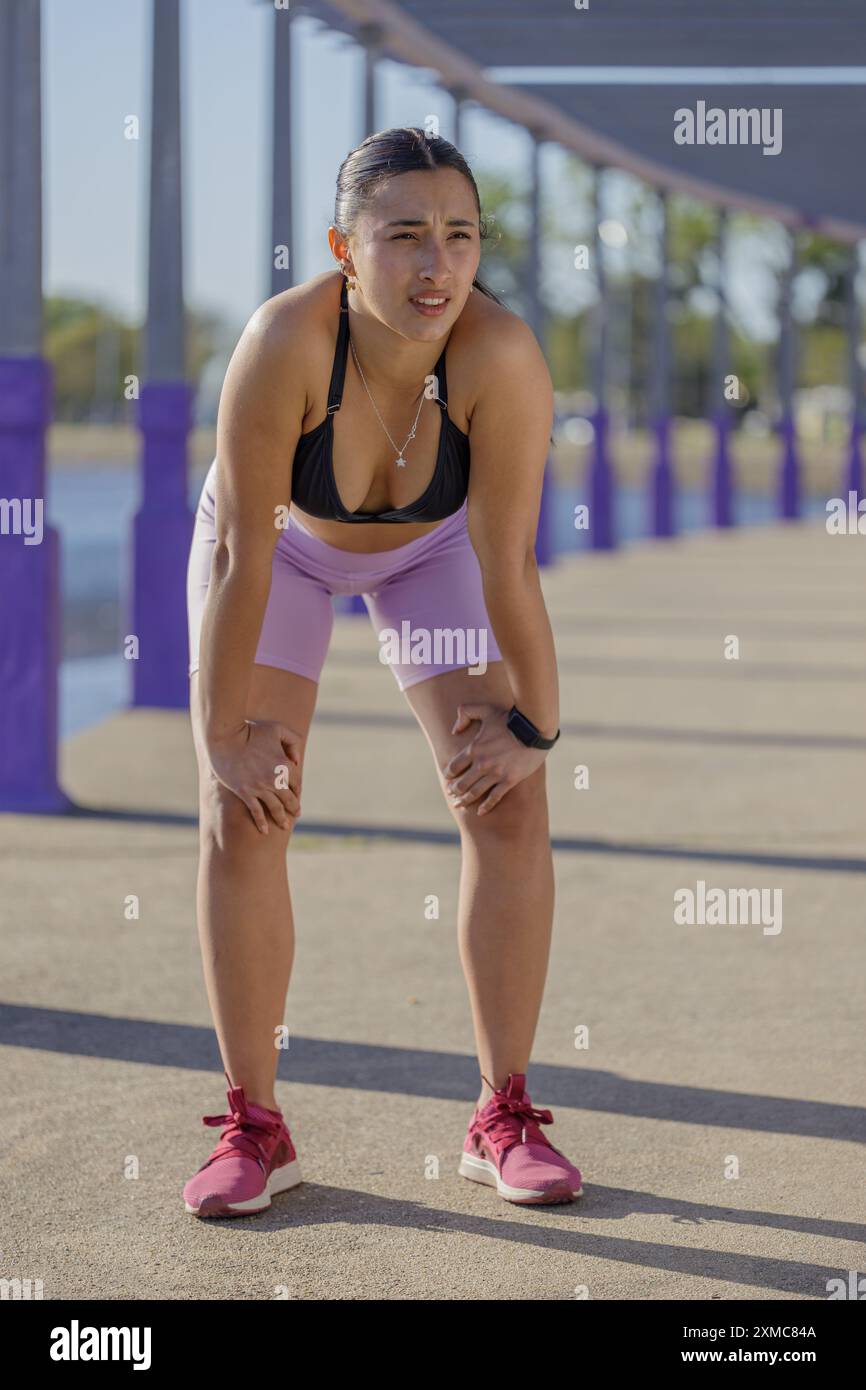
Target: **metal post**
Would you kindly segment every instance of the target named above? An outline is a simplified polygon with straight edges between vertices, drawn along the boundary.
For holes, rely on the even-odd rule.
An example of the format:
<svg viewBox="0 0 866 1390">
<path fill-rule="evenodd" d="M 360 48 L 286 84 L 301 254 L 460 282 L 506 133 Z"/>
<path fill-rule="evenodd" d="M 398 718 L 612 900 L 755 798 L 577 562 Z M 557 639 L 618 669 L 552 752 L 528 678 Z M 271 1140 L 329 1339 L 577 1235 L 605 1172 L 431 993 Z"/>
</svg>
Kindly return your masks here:
<svg viewBox="0 0 866 1390">
<path fill-rule="evenodd" d="M 58 533 L 45 524 L 45 433 L 51 414 L 53 374 L 42 352 L 41 10 L 38 0 L 5 0 L 0 6 L 0 811 L 29 813 L 66 811 L 72 804 L 57 783 L 58 693 L 61 623 Z"/>
<path fill-rule="evenodd" d="M 194 520 L 187 504 L 187 435 L 191 424 L 192 389 L 185 379 L 185 344 L 182 264 L 182 227 L 178 0 L 153 0 L 150 195 L 148 261 L 148 311 L 139 416 L 142 438 L 143 501 L 133 520 L 133 579 L 131 633 L 138 639 L 137 659 L 133 661 L 133 705 L 179 708 L 189 705 L 186 570 Z"/>
<path fill-rule="evenodd" d="M 530 147 L 529 228 L 527 242 L 527 256 L 524 270 L 527 320 L 543 350 L 544 344 L 544 332 L 543 315 L 540 294 L 540 207 L 541 197 L 540 174 L 540 155 L 541 137 L 537 132 L 530 131 Z"/>
<path fill-rule="evenodd" d="M 798 518 L 800 512 L 800 474 L 797 450 L 793 398 L 796 375 L 796 336 L 791 311 L 791 300 L 793 280 L 796 273 L 797 247 L 795 235 L 787 229 L 788 259 L 780 277 L 779 300 L 778 381 L 780 408 L 779 431 L 782 443 L 782 456 L 779 480 L 779 516 L 786 519 Z"/>
<path fill-rule="evenodd" d="M 382 30 L 378 24 L 361 24 L 358 33 L 358 38 L 364 52 L 364 75 L 363 138 L 377 131 L 376 92 L 376 67 L 381 52 Z"/>
<path fill-rule="evenodd" d="M 453 138 L 452 142 L 462 153 L 463 145 L 464 123 L 466 100 L 466 95 L 462 88 L 454 88 L 451 93 L 454 105 L 453 110 Z"/>
<path fill-rule="evenodd" d="M 530 131 L 531 146 L 530 155 L 530 212 L 527 257 L 525 273 L 527 320 L 544 352 L 546 333 L 540 286 L 541 260 L 541 145 L 543 137 L 540 131 Z M 554 515 L 555 498 L 551 462 L 548 455 L 543 479 L 538 523 L 535 542 L 536 563 L 540 566 L 549 565 L 555 559 Z"/>
<path fill-rule="evenodd" d="M 714 326 L 712 362 L 712 409 L 716 440 L 713 468 L 712 519 L 717 526 L 733 526 L 731 471 L 729 447 L 730 409 L 725 393 L 725 380 L 729 367 L 729 340 L 727 324 L 726 263 L 728 218 L 727 208 L 720 208 L 717 221 L 717 288 L 718 303 Z"/>
<path fill-rule="evenodd" d="M 656 298 L 653 331 L 653 423 L 655 438 L 655 462 L 653 472 L 652 505 L 652 532 L 657 537 L 673 537 L 676 533 L 674 518 L 673 476 L 670 453 L 670 339 L 668 320 L 669 208 L 667 191 L 663 189 L 657 194 L 660 219 L 659 232 L 659 273 L 656 285 Z"/>
<path fill-rule="evenodd" d="M 616 545 L 613 522 L 613 481 L 607 447 L 608 417 L 606 407 L 607 349 L 609 319 L 609 294 L 604 263 L 604 247 L 599 230 L 603 217 L 603 168 L 596 166 L 594 181 L 594 230 L 593 251 L 598 297 L 594 315 L 594 348 L 592 366 L 593 389 L 595 398 L 593 454 L 590 472 L 590 532 L 592 549 L 613 549 Z"/>
<path fill-rule="evenodd" d="M 292 11 L 275 7 L 273 17 L 272 160 L 272 191 L 270 269 L 270 296 L 275 295 L 296 283 L 294 248 L 292 193 L 292 132 L 291 109 L 292 102 L 291 35 Z M 286 250 L 285 259 L 282 255 L 283 246 Z"/>
<path fill-rule="evenodd" d="M 362 139 L 376 131 L 376 67 L 379 55 L 382 32 L 379 26 L 374 24 L 364 24 L 360 26 L 358 36 L 364 52 L 364 86 Z M 355 616 L 365 616 L 368 612 L 362 595 L 352 595 L 336 606 L 345 613 Z"/>
</svg>

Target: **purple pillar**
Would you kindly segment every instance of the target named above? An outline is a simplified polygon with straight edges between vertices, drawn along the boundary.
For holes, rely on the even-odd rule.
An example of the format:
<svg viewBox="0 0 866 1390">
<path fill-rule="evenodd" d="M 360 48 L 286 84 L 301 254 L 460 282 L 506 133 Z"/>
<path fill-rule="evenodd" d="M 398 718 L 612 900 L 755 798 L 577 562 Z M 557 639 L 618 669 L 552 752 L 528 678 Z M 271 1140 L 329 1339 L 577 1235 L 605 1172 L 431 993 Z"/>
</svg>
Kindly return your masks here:
<svg viewBox="0 0 866 1390">
<path fill-rule="evenodd" d="M 61 624 L 58 533 L 45 523 L 45 430 L 51 414 L 52 382 L 50 365 L 40 357 L 0 357 L 0 625 L 0 812 L 55 812 L 68 810 L 72 804 L 57 783 L 58 719 L 58 671 L 61 652 Z"/>
<path fill-rule="evenodd" d="M 659 221 L 659 274 L 656 281 L 655 308 L 653 331 L 653 379 L 655 458 L 652 477 L 652 513 L 650 531 L 655 537 L 668 538 L 675 535 L 673 500 L 673 477 L 670 454 L 671 421 L 670 416 L 670 339 L 668 323 L 668 279 L 669 225 L 668 196 L 666 190 L 660 190 L 658 197 Z"/>
<path fill-rule="evenodd" d="M 779 395 L 781 410 L 778 432 L 781 443 L 781 463 L 779 473 L 778 511 L 781 518 L 796 519 L 800 513 L 800 476 L 793 401 L 796 378 L 796 338 L 791 309 L 792 288 L 797 266 L 797 244 L 795 234 L 789 229 L 787 233 L 789 252 L 788 262 L 781 273 L 779 303 L 779 330 L 778 363 Z"/>
<path fill-rule="evenodd" d="M 671 423 L 669 415 L 665 413 L 657 417 L 654 423 L 654 429 L 656 452 L 653 474 L 652 514 L 652 534 L 657 537 L 668 538 L 676 534 L 673 511 L 673 478 L 670 454 L 670 431 Z"/>
<path fill-rule="evenodd" d="M 555 533 L 555 518 L 554 514 L 556 490 L 550 457 L 548 458 L 543 475 L 539 517 L 535 543 L 536 562 L 540 568 L 554 563 L 556 550 Z"/>
<path fill-rule="evenodd" d="M 591 376 L 596 404 L 592 419 L 594 433 L 589 478 L 590 542 L 593 549 L 613 549 L 616 545 L 613 512 L 614 481 L 608 455 L 608 415 L 605 404 L 606 400 L 609 317 L 609 292 L 604 259 L 604 244 L 599 230 L 604 216 L 603 167 L 596 167 L 594 174 L 593 222 L 594 226 L 593 249 L 597 294 L 597 300 L 593 316 L 593 332 Z"/>
<path fill-rule="evenodd" d="M 862 431 L 862 423 L 856 404 L 852 414 L 851 420 L 847 466 L 846 493 L 853 491 L 859 499 L 863 496 L 863 470 L 861 449 Z"/>
<path fill-rule="evenodd" d="M 193 388 L 183 381 L 147 382 L 141 388 L 139 419 L 143 440 L 142 468 L 143 496 L 133 522 L 132 611 L 129 635 L 138 637 L 138 653 L 133 665 L 133 706 L 187 707 L 189 702 L 186 573 L 194 519 L 187 503 L 187 436 L 190 428 Z"/>
<path fill-rule="evenodd" d="M 732 474 L 729 445 L 730 419 L 725 409 L 719 409 L 714 418 L 714 425 L 716 438 L 713 468 L 712 519 L 715 525 L 725 527 L 734 525 L 732 499 L 733 495 L 732 482 Z"/>
<path fill-rule="evenodd" d="M 292 33 L 293 9 L 274 7 L 272 23 L 272 65 L 271 199 L 271 219 L 270 242 L 268 249 L 270 295 L 274 296 L 296 283 L 296 270 L 293 216 L 293 148 L 292 102 L 293 96 Z M 277 250 L 284 246 L 287 253 L 285 266 Z"/>
<path fill-rule="evenodd" d="M 726 264 L 728 211 L 723 207 L 718 210 L 716 247 L 717 265 L 717 309 L 714 326 L 712 358 L 713 406 L 713 422 L 715 433 L 711 510 L 713 524 L 727 528 L 734 524 L 732 501 L 732 474 L 729 445 L 731 414 L 726 394 L 726 377 L 730 374 L 726 295 Z"/>
<path fill-rule="evenodd" d="M 861 441 L 863 425 L 863 373 L 859 356 L 861 325 L 861 315 L 856 289 L 856 283 L 859 267 L 859 249 L 856 244 L 850 248 L 846 279 L 846 304 L 848 363 L 848 375 L 851 398 L 851 414 L 849 444 L 846 472 L 845 494 L 853 492 L 859 500 L 863 495 L 863 470 L 861 452 Z"/>
<path fill-rule="evenodd" d="M 782 459 L 779 478 L 779 516 L 786 519 L 794 519 L 800 516 L 800 473 L 796 439 L 796 425 L 792 414 L 786 411 L 779 424 L 779 433 L 782 444 Z"/>
<path fill-rule="evenodd" d="M 180 79 L 180 20 L 178 0 L 160 0 L 152 6 L 150 199 L 149 216 L 147 316 L 138 418 L 142 436 L 142 501 L 133 523 L 132 570 L 132 607 L 129 630 L 124 636 L 124 656 L 133 660 L 132 705 L 186 708 L 189 702 L 186 573 L 194 521 L 187 504 L 187 436 L 190 428 L 193 389 L 186 379 L 185 326 L 183 282 L 182 187 Z M 125 639 L 137 638 L 137 652 Z"/>
<path fill-rule="evenodd" d="M 364 84 L 361 140 L 376 131 L 377 84 L 378 64 L 381 57 L 381 45 L 383 34 L 381 26 L 373 22 L 360 25 L 358 33 L 358 41 L 362 45 L 364 54 Z M 339 611 L 352 616 L 367 616 L 367 610 L 363 599 L 359 594 L 346 597 Z"/>
<path fill-rule="evenodd" d="M 594 440 L 589 482 L 590 508 L 590 532 L 592 549 L 612 549 L 616 547 L 613 522 L 613 477 L 607 450 L 608 415 L 604 407 L 598 407 L 593 416 Z"/>
</svg>

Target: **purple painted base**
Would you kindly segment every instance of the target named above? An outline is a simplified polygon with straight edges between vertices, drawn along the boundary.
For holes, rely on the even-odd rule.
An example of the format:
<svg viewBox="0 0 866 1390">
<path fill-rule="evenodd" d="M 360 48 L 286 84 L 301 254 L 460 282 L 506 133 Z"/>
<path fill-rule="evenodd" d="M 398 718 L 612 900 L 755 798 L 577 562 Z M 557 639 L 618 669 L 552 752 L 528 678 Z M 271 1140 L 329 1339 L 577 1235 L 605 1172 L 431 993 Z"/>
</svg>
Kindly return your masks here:
<svg viewBox="0 0 866 1390">
<path fill-rule="evenodd" d="M 730 527 L 735 524 L 732 503 L 732 474 L 729 447 L 730 422 L 726 413 L 716 413 L 713 422 L 716 433 L 716 446 L 713 463 L 712 523 L 720 527 Z"/>
<path fill-rule="evenodd" d="M 859 499 L 864 495 L 863 480 L 863 468 L 861 447 L 862 437 L 862 422 L 856 414 L 852 415 L 845 485 L 843 495 L 847 496 L 850 491 L 854 491 Z"/>
<path fill-rule="evenodd" d="M 665 415 L 654 420 L 654 430 L 656 446 L 655 461 L 652 475 L 651 516 L 651 534 L 659 538 L 673 537 L 676 533 L 674 517 L 674 485 L 670 454 L 670 418 Z"/>
<path fill-rule="evenodd" d="M 0 493 L 4 501 L 0 534 L 0 812 L 62 812 L 72 804 L 57 783 L 58 703 L 60 628 L 59 536 L 55 530 L 45 524 L 45 430 L 51 414 L 52 380 L 50 365 L 39 357 L 0 357 Z"/>
<path fill-rule="evenodd" d="M 794 419 L 789 415 L 784 415 L 779 425 L 779 434 L 782 441 L 782 459 L 779 480 L 779 517 L 786 519 L 797 519 L 800 515 L 800 472 L 797 451 L 796 429 Z"/>
<path fill-rule="evenodd" d="M 0 785 L 0 794 L 5 800 L 0 806 L 0 812 L 20 814 L 47 815 L 71 814 L 80 808 L 61 788 L 39 790 L 35 788 L 11 789 L 13 799 L 9 799 L 9 791 Z M 4 803 L 9 800 L 9 804 Z"/>
<path fill-rule="evenodd" d="M 589 483 L 590 505 L 590 526 L 591 548 L 596 549 L 612 549 L 617 546 L 613 523 L 613 478 L 608 456 L 607 443 L 608 421 L 607 412 L 600 407 L 593 415 L 594 441 Z"/>
<path fill-rule="evenodd" d="M 548 456 L 543 476 L 539 516 L 535 542 L 535 550 L 536 562 L 539 568 L 551 565 L 555 560 L 555 519 L 554 515 L 555 497 L 555 485 L 553 477 L 551 460 Z"/>
</svg>

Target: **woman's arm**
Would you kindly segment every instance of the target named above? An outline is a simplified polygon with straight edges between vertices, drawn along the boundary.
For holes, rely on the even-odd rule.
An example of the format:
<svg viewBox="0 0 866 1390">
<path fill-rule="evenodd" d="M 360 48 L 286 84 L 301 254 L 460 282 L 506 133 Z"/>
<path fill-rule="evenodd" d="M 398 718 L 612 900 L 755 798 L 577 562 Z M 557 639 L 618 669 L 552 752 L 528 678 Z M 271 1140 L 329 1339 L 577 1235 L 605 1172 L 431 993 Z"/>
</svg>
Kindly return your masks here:
<svg viewBox="0 0 866 1390">
<path fill-rule="evenodd" d="M 199 692 L 205 738 L 212 741 L 244 728 L 251 672 L 270 589 L 273 553 L 282 530 L 276 525 L 279 507 L 289 508 L 292 462 L 306 406 L 306 395 L 293 346 L 299 341 L 298 306 L 283 304 L 278 310 L 270 300 L 250 318 L 229 362 L 220 398 L 217 427 L 216 540 L 200 638 Z"/>
<path fill-rule="evenodd" d="M 467 523 L 470 537 L 481 567 L 487 610 L 504 660 L 518 709 L 546 736 L 553 737 L 559 726 L 558 683 L 553 637 L 541 589 L 534 550 L 543 479 L 554 413 L 553 390 L 548 368 L 534 334 L 522 320 L 513 317 L 497 332 L 495 346 L 485 360 L 484 381 L 470 421 L 471 463 Z"/>
<path fill-rule="evenodd" d="M 533 332 L 516 316 L 497 326 L 484 360 L 484 383 L 476 399 L 470 422 L 471 465 L 467 517 L 469 535 L 480 564 L 486 606 L 518 709 L 547 737 L 554 737 L 559 727 L 558 677 L 553 637 L 541 589 L 534 548 L 543 479 L 554 415 L 553 390 L 548 368 Z M 451 760 L 444 771 L 449 789 L 461 794 L 464 806 L 485 796 L 478 813 L 489 811 L 512 787 L 543 763 L 546 751 L 526 747 L 506 728 L 507 711 L 497 711 L 488 706 L 461 706 L 453 732 L 462 732 L 476 718 L 483 722 L 472 743 Z"/>
</svg>

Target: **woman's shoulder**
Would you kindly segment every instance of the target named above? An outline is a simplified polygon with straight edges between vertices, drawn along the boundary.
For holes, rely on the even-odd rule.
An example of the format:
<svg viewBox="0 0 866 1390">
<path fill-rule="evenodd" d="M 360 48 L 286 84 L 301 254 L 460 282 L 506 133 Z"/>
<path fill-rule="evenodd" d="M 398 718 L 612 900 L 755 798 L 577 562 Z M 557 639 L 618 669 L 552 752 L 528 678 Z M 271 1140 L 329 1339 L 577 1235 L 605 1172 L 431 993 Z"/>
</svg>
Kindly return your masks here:
<svg viewBox="0 0 866 1390">
<path fill-rule="evenodd" d="M 267 299 L 255 310 L 247 324 L 247 329 L 267 337 L 277 346 L 281 344 L 308 349 L 311 340 L 329 323 L 333 334 L 333 322 L 340 309 L 340 283 L 343 277 L 340 271 L 326 271 Z"/>
<path fill-rule="evenodd" d="M 457 376 L 463 382 L 466 416 L 470 421 L 476 405 L 484 394 L 511 390 L 513 380 L 529 375 L 534 381 L 550 376 L 545 359 L 533 330 L 517 313 L 476 289 L 470 296 L 453 329 L 448 344 L 448 361 L 449 383 Z"/>
<path fill-rule="evenodd" d="M 266 377 L 275 389 L 286 389 L 290 382 L 302 411 L 300 425 L 310 409 L 311 383 L 316 382 L 325 368 L 329 371 L 336 322 L 339 318 L 341 273 L 328 271 L 279 293 L 264 301 L 251 315 L 240 337 L 236 353 L 254 360 L 257 373 Z"/>
<path fill-rule="evenodd" d="M 453 330 L 454 337 L 476 351 L 480 348 L 486 353 L 502 350 L 506 353 L 530 349 L 532 344 L 538 342 L 533 331 L 520 315 L 477 288 L 470 296 Z"/>
</svg>

